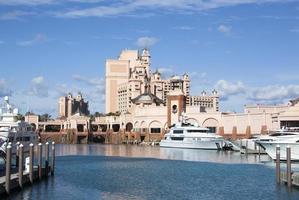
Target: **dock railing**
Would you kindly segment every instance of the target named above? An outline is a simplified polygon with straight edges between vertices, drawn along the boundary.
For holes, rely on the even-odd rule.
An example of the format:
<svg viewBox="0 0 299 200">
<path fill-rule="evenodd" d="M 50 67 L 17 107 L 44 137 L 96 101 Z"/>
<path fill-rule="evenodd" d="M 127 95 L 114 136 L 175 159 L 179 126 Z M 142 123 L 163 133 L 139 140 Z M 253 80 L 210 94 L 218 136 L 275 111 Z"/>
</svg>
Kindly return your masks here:
<svg viewBox="0 0 299 200">
<path fill-rule="evenodd" d="M 55 144 L 53 141 L 51 144 L 51 157 L 49 150 L 50 145 L 48 142 L 44 144 L 40 143 L 36 146 L 38 151 L 34 151 L 35 145 L 31 143 L 29 146 L 29 153 L 25 153 L 29 156 L 25 159 L 24 144 L 19 143 L 14 147 L 9 143 L 6 148 L 5 161 L 5 175 L 0 178 L 0 195 L 5 194 L 9 195 L 12 190 L 19 189 L 23 188 L 24 184 L 31 185 L 36 181 L 40 181 L 44 178 L 47 178 L 50 173 L 53 177 L 55 170 Z M 15 154 L 13 156 L 12 151 L 13 148 L 16 148 Z M 37 164 L 35 167 L 35 156 L 37 159 Z"/>
</svg>

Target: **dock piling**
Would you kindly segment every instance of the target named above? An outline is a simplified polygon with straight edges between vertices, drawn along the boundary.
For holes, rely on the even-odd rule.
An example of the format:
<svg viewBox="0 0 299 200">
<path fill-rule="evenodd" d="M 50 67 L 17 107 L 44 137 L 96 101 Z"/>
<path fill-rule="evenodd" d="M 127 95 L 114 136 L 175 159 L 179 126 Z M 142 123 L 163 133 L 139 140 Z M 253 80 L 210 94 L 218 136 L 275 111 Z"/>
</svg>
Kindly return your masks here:
<svg viewBox="0 0 299 200">
<path fill-rule="evenodd" d="M 18 154 L 19 155 L 18 162 L 18 171 L 19 183 L 19 187 L 22 188 L 23 188 L 23 173 L 24 159 L 23 144 L 21 144 L 19 145 Z"/>
<path fill-rule="evenodd" d="M 19 148 L 20 142 L 17 142 L 16 145 L 16 167 L 20 166 L 19 165 Z"/>
<path fill-rule="evenodd" d="M 46 142 L 45 147 L 45 176 L 48 177 L 49 169 L 48 171 L 49 167 L 49 144 L 50 143 Z"/>
<path fill-rule="evenodd" d="M 248 152 L 248 140 L 246 138 L 246 150 L 245 151 L 247 156 Z"/>
<path fill-rule="evenodd" d="M 38 172 L 39 180 L 43 179 L 42 178 L 42 145 L 40 142 L 38 145 Z"/>
<path fill-rule="evenodd" d="M 51 157 L 52 155 L 51 160 L 51 175 L 54 175 L 55 169 L 55 142 L 52 142 L 52 144 L 51 148 L 52 152 Z"/>
<path fill-rule="evenodd" d="M 9 143 L 6 150 L 7 151 L 6 154 L 6 170 L 5 185 L 5 189 L 7 194 L 10 194 L 10 187 L 11 171 L 11 149 L 12 147 Z"/>
<path fill-rule="evenodd" d="M 29 175 L 30 183 L 33 184 L 34 179 L 33 175 L 34 173 L 33 169 L 34 171 L 33 167 L 34 161 L 34 145 L 31 143 L 29 146 Z"/>
<path fill-rule="evenodd" d="M 276 183 L 279 184 L 280 184 L 280 173 L 281 175 L 280 168 L 280 147 L 278 144 L 276 147 Z"/>
<path fill-rule="evenodd" d="M 287 184 L 289 188 L 292 186 L 292 180 L 291 165 L 291 150 L 290 146 L 287 146 L 286 151 L 287 149 L 287 156 L 286 154 L 287 160 Z"/>
</svg>

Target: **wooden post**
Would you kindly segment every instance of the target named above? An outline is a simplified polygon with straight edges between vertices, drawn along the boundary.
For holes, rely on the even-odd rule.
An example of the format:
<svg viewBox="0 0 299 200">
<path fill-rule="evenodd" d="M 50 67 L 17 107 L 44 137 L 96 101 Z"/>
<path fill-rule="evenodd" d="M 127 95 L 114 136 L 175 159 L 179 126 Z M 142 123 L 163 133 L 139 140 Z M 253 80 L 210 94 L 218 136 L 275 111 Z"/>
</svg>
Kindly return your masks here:
<svg viewBox="0 0 299 200">
<path fill-rule="evenodd" d="M 19 164 L 18 168 L 19 180 L 19 187 L 22 188 L 23 188 L 23 173 L 24 159 L 23 144 L 20 144 L 19 147 Z"/>
<path fill-rule="evenodd" d="M 48 175 L 49 169 L 48 171 L 49 167 L 49 144 L 50 143 L 46 142 L 45 147 L 45 174 L 46 178 Z"/>
<path fill-rule="evenodd" d="M 16 145 L 16 167 L 20 166 L 19 165 L 19 148 L 20 142 L 17 142 Z"/>
<path fill-rule="evenodd" d="M 40 142 L 38 145 L 38 172 L 39 180 L 43 179 L 42 178 L 42 145 Z"/>
<path fill-rule="evenodd" d="M 292 179 L 291 175 L 292 177 L 291 170 L 291 150 L 290 146 L 287 146 L 286 151 L 287 149 L 287 156 L 286 154 L 287 158 L 287 184 L 289 188 L 291 187 L 292 183 Z"/>
<path fill-rule="evenodd" d="M 279 184 L 280 184 L 280 172 L 281 174 L 280 169 L 280 147 L 278 144 L 276 147 L 276 183 Z"/>
<path fill-rule="evenodd" d="M 5 184 L 5 189 L 7 194 L 10 194 L 10 189 L 11 173 L 11 149 L 12 147 L 9 143 L 8 146 L 6 148 L 6 169 Z"/>
<path fill-rule="evenodd" d="M 34 163 L 34 145 L 31 143 L 29 146 L 29 175 L 30 183 L 33 184 L 34 179 L 33 175 L 34 175 L 33 167 Z"/>
<path fill-rule="evenodd" d="M 55 142 L 52 142 L 52 149 L 51 147 L 52 152 L 51 167 L 51 175 L 54 175 L 55 169 Z"/>
<path fill-rule="evenodd" d="M 246 152 L 245 150 L 247 156 L 248 152 L 248 140 L 246 138 Z"/>
</svg>

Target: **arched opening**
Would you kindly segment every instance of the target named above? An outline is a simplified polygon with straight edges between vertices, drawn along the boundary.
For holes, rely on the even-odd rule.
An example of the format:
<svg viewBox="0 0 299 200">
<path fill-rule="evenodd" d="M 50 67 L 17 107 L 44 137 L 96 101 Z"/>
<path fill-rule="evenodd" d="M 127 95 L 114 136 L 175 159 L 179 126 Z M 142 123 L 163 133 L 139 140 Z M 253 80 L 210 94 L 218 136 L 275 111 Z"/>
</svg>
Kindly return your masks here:
<svg viewBox="0 0 299 200">
<path fill-rule="evenodd" d="M 140 124 L 137 120 L 134 124 L 133 128 L 134 127 L 133 131 L 134 130 L 136 132 L 140 132 Z"/>
<path fill-rule="evenodd" d="M 218 130 L 219 123 L 216 119 L 212 118 L 209 118 L 204 121 L 202 126 L 210 129 L 210 132 L 215 133 L 217 133 L 217 128 Z"/>
<path fill-rule="evenodd" d="M 133 129 L 133 124 L 130 122 L 126 124 L 126 131 L 129 132 Z"/>
<path fill-rule="evenodd" d="M 162 123 L 158 121 L 154 121 L 150 123 L 149 127 L 150 133 L 155 133 L 160 134 L 161 132 L 162 127 Z"/>
<path fill-rule="evenodd" d="M 97 132 L 98 130 L 98 125 L 94 124 L 91 125 L 91 129 L 93 132 Z"/>
<path fill-rule="evenodd" d="M 100 125 L 101 132 L 106 132 L 107 130 L 107 125 L 105 124 L 100 124 L 99 127 Z"/>
<path fill-rule="evenodd" d="M 34 132 L 36 129 L 36 124 L 35 123 L 31 123 L 32 129 Z"/>
<path fill-rule="evenodd" d="M 141 133 L 145 133 L 147 128 L 146 122 L 144 121 L 142 121 L 140 126 L 141 130 Z"/>
<path fill-rule="evenodd" d="M 77 131 L 80 132 L 84 132 L 84 125 L 82 124 L 77 124 Z"/>
<path fill-rule="evenodd" d="M 119 132 L 120 128 L 120 124 L 113 124 L 112 127 L 113 132 Z"/>
</svg>

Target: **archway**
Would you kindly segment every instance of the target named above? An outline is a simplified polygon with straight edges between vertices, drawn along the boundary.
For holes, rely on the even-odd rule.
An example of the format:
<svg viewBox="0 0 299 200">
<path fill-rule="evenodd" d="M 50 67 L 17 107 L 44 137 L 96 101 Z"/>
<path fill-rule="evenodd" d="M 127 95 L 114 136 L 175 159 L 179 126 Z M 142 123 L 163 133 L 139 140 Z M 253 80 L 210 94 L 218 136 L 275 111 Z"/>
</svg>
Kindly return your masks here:
<svg viewBox="0 0 299 200">
<path fill-rule="evenodd" d="M 143 133 L 145 133 L 147 129 L 147 125 L 145 121 L 142 121 L 140 125 L 141 131 Z"/>
<path fill-rule="evenodd" d="M 32 129 L 34 132 L 36 130 L 36 126 L 37 127 L 35 123 L 31 123 Z"/>
<path fill-rule="evenodd" d="M 160 134 L 161 132 L 161 130 L 163 126 L 161 122 L 157 121 L 152 121 L 149 126 L 149 129 L 150 133 L 156 133 Z"/>
<path fill-rule="evenodd" d="M 113 124 L 112 127 L 113 132 L 118 132 L 120 129 L 120 124 Z"/>
<path fill-rule="evenodd" d="M 193 125 L 197 124 L 198 125 L 199 125 L 198 121 L 194 118 L 189 118 L 188 117 L 187 122 Z"/>
<path fill-rule="evenodd" d="M 126 131 L 129 132 L 133 129 L 133 124 L 130 122 L 129 121 L 126 125 Z"/>
<path fill-rule="evenodd" d="M 204 121 L 202 126 L 210 129 L 211 132 L 216 133 L 219 126 L 219 122 L 215 119 L 213 118 L 209 118 Z"/>
<path fill-rule="evenodd" d="M 84 130 L 84 125 L 82 124 L 77 124 L 77 131 L 79 132 L 83 132 Z"/>
</svg>

